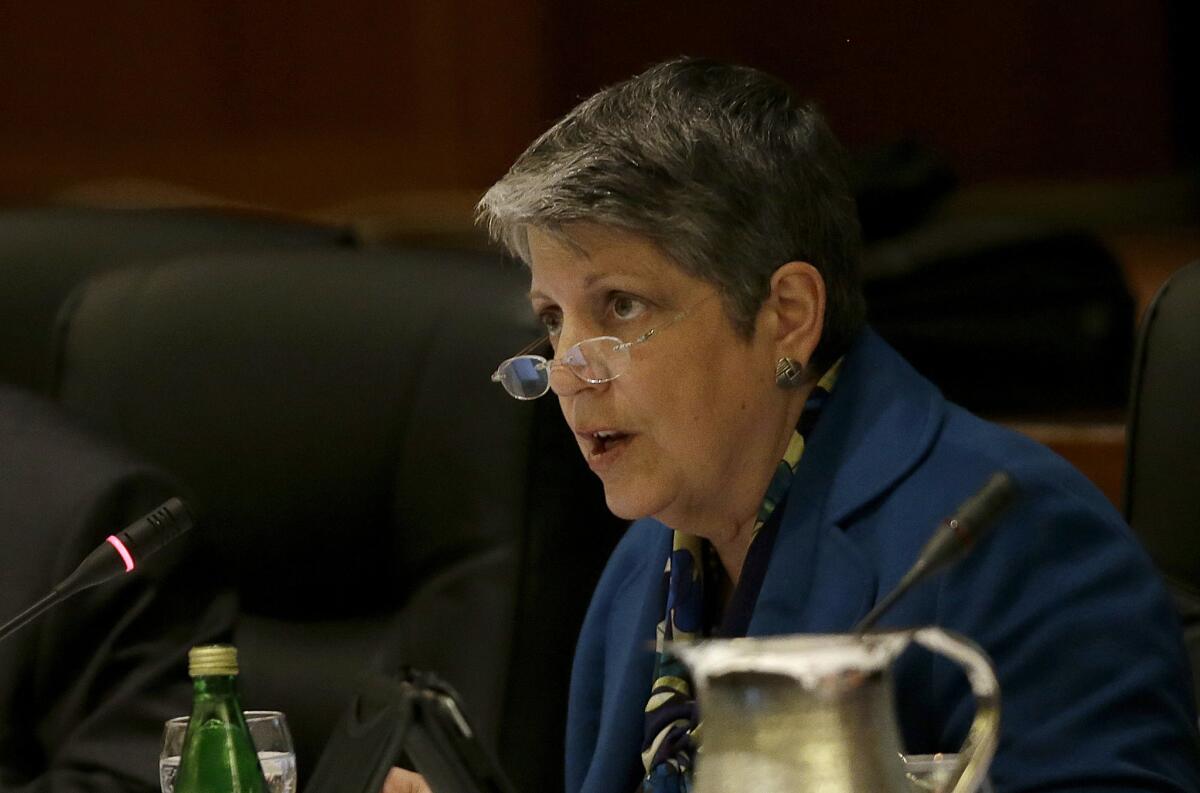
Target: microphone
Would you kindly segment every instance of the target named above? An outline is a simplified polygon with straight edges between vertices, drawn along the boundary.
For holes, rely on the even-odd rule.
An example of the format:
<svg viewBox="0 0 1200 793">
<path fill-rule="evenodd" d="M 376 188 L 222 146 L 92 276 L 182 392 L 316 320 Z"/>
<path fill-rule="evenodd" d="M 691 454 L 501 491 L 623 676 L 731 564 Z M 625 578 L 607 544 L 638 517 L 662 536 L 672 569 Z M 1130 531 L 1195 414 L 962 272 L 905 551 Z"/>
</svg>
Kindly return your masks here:
<svg viewBox="0 0 1200 793">
<path fill-rule="evenodd" d="M 917 583 L 961 558 L 994 524 L 996 520 L 1015 500 L 1017 493 L 1015 482 L 1006 471 L 994 472 L 985 485 L 961 504 L 954 514 L 941 522 L 920 552 L 916 561 L 899 582 L 854 628 L 852 632 L 861 633 L 870 629 L 887 610 L 906 592 Z"/>
<path fill-rule="evenodd" d="M 52 589 L 48 595 L 14 618 L 0 627 L 0 641 L 51 607 L 74 594 L 135 570 L 139 564 L 162 547 L 192 528 L 194 521 L 190 511 L 181 499 L 172 497 L 155 509 L 115 534 L 111 535 L 85 558 L 69 576 Z"/>
</svg>

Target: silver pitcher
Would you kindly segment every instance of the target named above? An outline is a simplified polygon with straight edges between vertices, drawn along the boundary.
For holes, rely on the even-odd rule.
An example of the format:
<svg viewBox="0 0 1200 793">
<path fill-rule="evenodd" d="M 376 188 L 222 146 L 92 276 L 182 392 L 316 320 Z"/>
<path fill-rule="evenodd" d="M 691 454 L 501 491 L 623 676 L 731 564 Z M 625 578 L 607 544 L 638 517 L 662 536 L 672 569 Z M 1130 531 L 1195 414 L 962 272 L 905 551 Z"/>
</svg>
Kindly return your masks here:
<svg viewBox="0 0 1200 793">
<path fill-rule="evenodd" d="M 969 640 L 934 627 L 912 630 L 863 634 L 809 635 L 670 643 L 669 649 L 692 670 L 701 717 L 695 784 L 695 793 L 911 793 L 901 758 L 890 668 L 895 658 L 913 641 L 963 666 L 976 699 L 976 715 L 959 755 L 961 762 L 943 788 L 948 793 L 971 793 L 985 778 L 998 741 L 999 688 L 992 666 L 983 652 Z"/>
</svg>

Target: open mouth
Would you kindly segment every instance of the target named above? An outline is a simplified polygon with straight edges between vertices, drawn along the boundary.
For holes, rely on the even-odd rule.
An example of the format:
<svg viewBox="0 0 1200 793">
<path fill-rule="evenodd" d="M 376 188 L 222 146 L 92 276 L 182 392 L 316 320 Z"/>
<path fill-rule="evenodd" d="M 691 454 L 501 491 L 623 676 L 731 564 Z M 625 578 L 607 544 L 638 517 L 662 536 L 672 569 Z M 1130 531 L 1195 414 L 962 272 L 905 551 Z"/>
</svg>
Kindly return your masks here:
<svg viewBox="0 0 1200 793">
<path fill-rule="evenodd" d="M 627 443 L 632 436 L 629 434 L 616 431 L 601 431 L 588 434 L 591 444 L 589 456 L 594 457 L 602 456 Z"/>
</svg>

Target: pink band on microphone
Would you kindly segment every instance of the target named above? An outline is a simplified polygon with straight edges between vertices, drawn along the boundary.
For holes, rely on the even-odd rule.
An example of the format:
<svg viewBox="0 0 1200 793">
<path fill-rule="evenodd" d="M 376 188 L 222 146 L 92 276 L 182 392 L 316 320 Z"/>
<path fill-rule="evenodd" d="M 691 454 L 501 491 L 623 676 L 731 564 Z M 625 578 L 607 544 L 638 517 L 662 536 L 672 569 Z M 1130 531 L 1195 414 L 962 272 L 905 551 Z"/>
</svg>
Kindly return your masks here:
<svg viewBox="0 0 1200 793">
<path fill-rule="evenodd" d="M 111 535 L 105 539 L 109 544 L 113 546 L 121 557 L 125 564 L 125 572 L 129 572 L 133 570 L 135 566 L 134 559 L 120 539 L 114 535 Z"/>
</svg>

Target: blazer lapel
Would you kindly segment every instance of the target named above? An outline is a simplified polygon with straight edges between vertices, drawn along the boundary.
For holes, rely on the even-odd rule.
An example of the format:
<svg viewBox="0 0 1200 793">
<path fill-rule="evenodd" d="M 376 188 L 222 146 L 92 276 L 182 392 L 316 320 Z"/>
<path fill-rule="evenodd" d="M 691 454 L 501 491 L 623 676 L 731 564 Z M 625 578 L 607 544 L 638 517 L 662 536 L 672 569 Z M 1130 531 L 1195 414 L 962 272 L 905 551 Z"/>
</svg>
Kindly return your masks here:
<svg viewBox="0 0 1200 793">
<path fill-rule="evenodd" d="M 604 728 L 597 740 L 597 747 L 583 790 L 589 793 L 606 793 L 625 790 L 631 780 L 642 776 L 640 756 L 644 731 L 644 710 L 652 682 L 656 630 L 664 607 L 661 595 L 662 574 L 671 548 L 672 534 L 670 529 L 654 522 L 662 530 L 652 543 L 649 557 L 641 567 L 630 575 L 621 592 L 614 597 L 607 646 L 612 653 L 605 663 L 605 687 L 602 704 Z"/>
<path fill-rule="evenodd" d="M 789 492 L 776 543 L 750 626 L 750 635 L 844 632 L 869 610 L 879 595 L 874 566 L 852 539 L 855 514 L 906 476 L 932 444 L 944 418 L 945 401 L 935 387 L 914 370 L 869 328 L 847 355 L 841 375 L 812 434 Z"/>
</svg>

